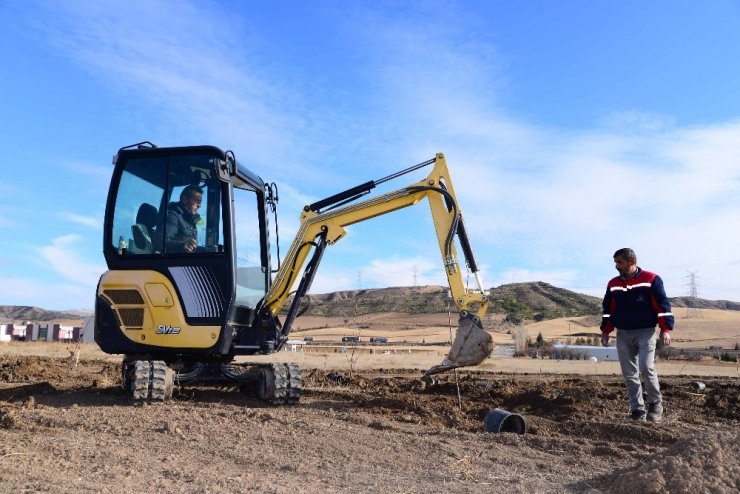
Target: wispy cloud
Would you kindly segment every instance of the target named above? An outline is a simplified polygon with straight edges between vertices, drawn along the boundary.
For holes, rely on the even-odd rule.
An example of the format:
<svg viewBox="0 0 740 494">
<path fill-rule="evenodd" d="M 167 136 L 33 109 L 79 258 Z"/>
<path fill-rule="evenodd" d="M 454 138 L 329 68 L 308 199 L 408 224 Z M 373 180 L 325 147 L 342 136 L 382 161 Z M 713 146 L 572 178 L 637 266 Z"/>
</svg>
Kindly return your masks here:
<svg viewBox="0 0 740 494">
<path fill-rule="evenodd" d="M 578 273 L 572 270 L 550 271 L 536 271 L 524 269 L 508 269 L 489 281 L 488 285 L 493 286 L 497 286 L 510 283 L 521 283 L 542 281 L 557 286 L 570 286 L 578 279 Z"/>
<path fill-rule="evenodd" d="M 589 129 L 563 129 L 539 125 L 507 109 L 505 60 L 495 44 L 470 28 L 481 26 L 472 14 L 447 3 L 430 5 L 413 15 L 391 18 L 370 7 L 344 11 L 336 33 L 351 50 L 356 64 L 342 68 L 353 83 L 345 87 L 334 80 L 332 97 L 316 102 L 303 95 L 303 86 L 289 82 L 298 75 L 268 59 L 270 39 L 245 17 L 207 9 L 195 3 L 177 2 L 129 2 L 123 7 L 103 2 L 39 3 L 36 7 L 54 15 L 55 23 L 39 23 L 37 30 L 57 49 L 125 97 L 139 98 L 157 113 L 161 137 L 205 140 L 246 150 L 249 164 L 288 182 L 281 186 L 283 241 L 296 227 L 299 208 L 331 183 L 354 185 L 353 178 L 377 178 L 382 167 L 413 163 L 437 151 L 446 152 L 479 262 L 485 263 L 491 280 L 541 278 L 560 286 L 595 286 L 613 274 L 610 255 L 618 247 L 633 246 L 647 266 L 665 276 L 696 269 L 707 280 L 740 279 L 736 250 L 740 235 L 733 227 L 740 215 L 737 199 L 740 194 L 740 121 L 735 120 L 683 127 L 674 117 L 628 107 L 601 115 Z M 434 259 L 428 267 L 424 250 L 401 249 L 399 256 L 343 268 L 337 263 L 330 277 L 319 274 L 314 291 L 356 286 L 358 270 L 367 282 L 410 285 L 415 265 L 422 281 L 440 280 Z M 77 270 L 89 281 L 94 269 L 75 256 L 74 238 L 62 237 L 40 250 L 46 260 L 73 267 L 58 271 L 71 280 Z M 345 165 L 335 155 L 354 158 Z M 435 29 L 418 29 L 419 25 L 433 25 Z M 93 224 L 78 215 L 78 223 Z"/>
<path fill-rule="evenodd" d="M 102 232 L 103 227 L 103 223 L 102 212 L 99 217 L 95 216 L 88 216 L 80 215 L 75 213 L 67 212 L 59 213 L 59 217 L 64 220 L 69 222 L 76 223 Z"/>
<path fill-rule="evenodd" d="M 51 244 L 38 248 L 39 255 L 46 261 L 48 269 L 60 275 L 70 282 L 87 287 L 93 293 L 99 278 L 106 269 L 104 265 L 93 264 L 83 259 L 78 248 L 84 239 L 79 235 L 70 234 L 53 239 Z"/>
<path fill-rule="evenodd" d="M 740 277 L 740 271 L 726 272 L 736 257 L 732 247 L 740 242 L 740 234 L 729 227 L 740 215 L 737 198 L 740 194 L 740 121 L 682 127 L 671 117 L 631 109 L 604 115 L 601 127 L 579 130 L 565 130 L 540 126 L 510 115 L 503 106 L 496 104 L 496 84 L 476 75 L 486 72 L 497 52 L 480 41 L 473 50 L 463 50 L 463 44 L 447 43 L 432 30 L 408 31 L 401 26 L 370 23 L 366 29 L 373 32 L 377 53 L 390 53 L 378 73 L 387 90 L 386 106 L 404 109 L 391 123 L 399 130 L 401 144 L 412 150 L 431 143 L 447 153 L 475 247 L 495 272 L 488 275 L 503 281 L 516 271 L 557 281 L 560 286 L 593 286 L 605 274 L 612 275 L 610 254 L 621 246 L 633 246 L 647 266 L 661 273 L 692 267 L 712 278 Z M 499 252 L 505 252 L 507 266 L 496 261 Z M 683 287 L 670 287 L 676 296 Z"/>
<path fill-rule="evenodd" d="M 95 181 L 98 186 L 107 186 L 110 181 L 111 173 L 113 169 L 112 162 L 112 152 L 111 155 L 111 160 L 107 163 L 93 163 L 78 161 L 70 161 L 63 159 L 57 161 L 58 165 L 64 169 L 69 171 L 77 175 L 82 175 Z"/>
<path fill-rule="evenodd" d="M 115 85 L 122 94 L 145 100 L 153 108 L 158 110 L 158 117 L 169 129 L 162 134 L 195 137 L 224 145 L 237 142 L 250 152 L 250 161 L 276 166 L 274 157 L 278 150 L 291 148 L 291 132 L 287 130 L 301 127 L 291 112 L 290 91 L 281 91 L 279 79 L 270 77 L 270 61 L 259 56 L 262 40 L 251 36 L 249 28 L 238 17 L 193 3 L 175 0 L 166 2 L 133 1 L 126 4 L 73 2 L 36 5 L 55 17 L 55 23 L 36 27 L 53 45 L 77 61 L 102 82 Z"/>
<path fill-rule="evenodd" d="M 421 256 L 404 258 L 399 256 L 394 256 L 387 259 L 373 259 L 368 263 L 350 267 L 337 265 L 337 263 L 330 261 L 326 262 L 319 270 L 311 291 L 315 293 L 324 293 L 339 290 L 345 290 L 361 288 L 373 288 L 393 286 L 402 286 L 443 285 L 447 283 L 444 271 L 441 267 L 441 262 L 435 263 L 436 259 Z"/>
<path fill-rule="evenodd" d="M 86 308 L 90 309 L 94 306 L 95 294 L 95 285 L 91 288 L 71 283 L 62 283 L 49 280 L 34 280 L 26 278 L 0 276 L 0 299 L 4 305 L 13 305 L 34 306 L 50 310 L 67 310 L 73 308 Z"/>
<path fill-rule="evenodd" d="M 15 228 L 19 227 L 20 223 L 17 221 L 6 216 L 2 215 L 2 213 L 0 213 L 0 227 Z"/>
</svg>

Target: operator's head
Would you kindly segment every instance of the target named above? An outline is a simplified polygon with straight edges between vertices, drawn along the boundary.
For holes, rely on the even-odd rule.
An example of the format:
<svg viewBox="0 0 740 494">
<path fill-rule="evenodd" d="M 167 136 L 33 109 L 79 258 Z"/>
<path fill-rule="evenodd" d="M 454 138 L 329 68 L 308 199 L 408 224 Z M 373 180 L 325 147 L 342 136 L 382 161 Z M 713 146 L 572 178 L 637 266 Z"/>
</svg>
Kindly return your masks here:
<svg viewBox="0 0 740 494">
<path fill-rule="evenodd" d="M 199 187 L 194 185 L 189 185 L 182 190 L 180 197 L 180 201 L 191 214 L 195 214 L 201 205 L 202 201 L 203 190 Z"/>
<path fill-rule="evenodd" d="M 637 269 L 637 260 L 635 252 L 630 248 L 623 248 L 616 251 L 613 256 L 616 268 L 622 277 L 627 277 L 633 274 Z"/>
</svg>

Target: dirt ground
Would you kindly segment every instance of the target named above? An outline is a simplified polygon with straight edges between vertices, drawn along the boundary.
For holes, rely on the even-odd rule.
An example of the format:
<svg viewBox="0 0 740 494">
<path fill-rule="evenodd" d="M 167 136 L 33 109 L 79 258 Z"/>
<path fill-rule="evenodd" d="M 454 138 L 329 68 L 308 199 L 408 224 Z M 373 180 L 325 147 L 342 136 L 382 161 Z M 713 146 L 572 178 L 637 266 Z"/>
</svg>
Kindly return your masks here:
<svg viewBox="0 0 740 494">
<path fill-rule="evenodd" d="M 0 352 L 0 492 L 359 492 L 407 493 L 426 492 L 641 492 L 738 492 L 740 488 L 740 383 L 737 377 L 701 377 L 707 388 L 699 394 L 689 385 L 696 379 L 686 375 L 661 378 L 667 411 L 663 423 L 638 424 L 627 421 L 626 395 L 620 377 L 598 375 L 512 374 L 464 370 L 459 372 L 460 402 L 453 372 L 442 376 L 435 386 L 421 390 L 418 371 L 363 369 L 350 378 L 347 370 L 318 369 L 304 370 L 305 390 L 299 406 L 269 407 L 231 385 L 190 385 L 176 388 L 174 399 L 166 404 L 129 406 L 121 388 L 118 362 L 85 355 L 76 366 L 72 357 L 24 355 Z M 526 421 L 526 434 L 485 432 L 484 417 L 495 407 L 522 414 Z"/>
</svg>

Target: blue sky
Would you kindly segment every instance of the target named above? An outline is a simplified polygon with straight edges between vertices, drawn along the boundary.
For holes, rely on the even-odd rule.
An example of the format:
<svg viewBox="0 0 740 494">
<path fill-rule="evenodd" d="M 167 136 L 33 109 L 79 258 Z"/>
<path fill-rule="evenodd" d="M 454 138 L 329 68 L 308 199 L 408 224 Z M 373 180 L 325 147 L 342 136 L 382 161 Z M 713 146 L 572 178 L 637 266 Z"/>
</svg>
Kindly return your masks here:
<svg viewBox="0 0 740 494">
<path fill-rule="evenodd" d="M 102 252 L 102 222 L 113 153 L 120 147 L 147 139 L 161 146 L 208 144 L 234 150 L 239 161 L 279 187 L 283 253 L 297 226 L 302 205 L 445 152 L 486 288 L 510 282 L 542 281 L 599 297 L 615 272 L 610 256 L 618 248 L 631 245 L 637 252 L 640 265 L 663 276 L 669 296 L 688 295 L 688 272 L 697 273 L 700 297 L 740 301 L 740 93 L 739 89 L 740 5 L 734 1 L 609 2 L 605 1 L 517 2 L 494 1 L 360 2 L 128 1 L 0 1 L 0 63 L 0 141 L 2 145 L 0 196 L 0 305 L 32 305 L 50 309 L 93 308 L 96 281 L 105 268 Z M 327 251 L 312 292 L 414 284 L 445 284 L 428 209 L 423 205 L 350 227 L 347 237 Z M 422 178 L 424 174 L 404 177 L 389 186 L 398 189 Z"/>
</svg>

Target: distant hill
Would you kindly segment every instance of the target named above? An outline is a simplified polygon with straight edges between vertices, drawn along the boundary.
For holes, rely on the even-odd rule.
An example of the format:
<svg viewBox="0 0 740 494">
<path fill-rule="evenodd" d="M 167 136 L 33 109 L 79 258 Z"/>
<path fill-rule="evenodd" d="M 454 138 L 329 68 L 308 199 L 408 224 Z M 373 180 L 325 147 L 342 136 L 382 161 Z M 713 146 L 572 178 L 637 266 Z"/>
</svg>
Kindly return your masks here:
<svg viewBox="0 0 740 494">
<path fill-rule="evenodd" d="M 447 288 L 439 286 L 424 286 L 420 287 L 397 287 L 372 289 L 341 291 L 322 294 L 311 294 L 308 298 L 308 308 L 304 314 L 308 315 L 335 316 L 341 317 L 361 315 L 365 314 L 394 312 L 401 313 L 436 313 L 448 311 Z"/>
<path fill-rule="evenodd" d="M 448 308 L 448 288 L 440 286 L 424 286 L 420 287 L 398 287 L 334 292 L 326 294 L 311 295 L 306 315 L 334 316 L 342 317 L 385 312 L 416 313 L 433 313 L 446 312 Z M 493 313 L 506 314 L 513 320 L 533 319 L 538 320 L 569 316 L 593 315 L 600 314 L 600 300 L 593 297 L 554 287 L 545 282 L 507 284 L 491 289 L 489 312 Z"/>
<path fill-rule="evenodd" d="M 371 313 L 396 312 L 405 313 L 433 313 L 446 312 L 448 306 L 447 287 L 433 286 L 416 287 L 397 287 L 374 289 L 341 291 L 324 294 L 310 295 L 309 306 L 305 313 L 311 315 L 346 317 Z M 501 285 L 490 289 L 490 300 L 489 313 L 505 314 L 511 322 L 519 322 L 525 320 L 540 320 L 591 315 L 601 316 L 601 298 L 574 292 L 542 282 L 527 282 Z M 696 307 L 709 309 L 740 310 L 740 303 L 727 301 L 693 300 L 687 297 L 669 298 L 675 307 L 686 307 L 695 302 Z"/>
<path fill-rule="evenodd" d="M 715 300 L 715 301 L 698 298 L 694 299 L 689 297 L 675 297 L 670 299 L 672 306 L 684 308 L 690 307 L 691 308 L 716 309 L 727 310 L 740 310 L 740 303 L 724 300 Z"/>
<path fill-rule="evenodd" d="M 496 313 L 505 313 L 512 322 L 519 322 L 523 320 L 540 320 L 601 314 L 601 299 L 591 296 L 556 287 L 543 282 L 505 284 L 490 290 L 490 298 L 493 304 L 492 311 Z"/>
<path fill-rule="evenodd" d="M 352 290 L 310 295 L 306 315 L 349 317 L 375 313 L 435 313 L 446 312 L 448 308 L 448 287 L 431 285 L 418 287 L 396 287 L 360 290 Z M 504 314 L 509 322 L 517 323 L 526 320 L 538 321 L 563 317 L 576 317 L 590 315 L 601 316 L 601 298 L 578 293 L 542 282 L 504 284 L 490 289 L 490 299 L 489 314 Z M 45 321 L 64 319 L 84 319 L 94 312 L 86 310 L 50 311 L 30 306 L 0 306 L 0 319 L 11 320 Z M 693 307 L 707 309 L 740 310 L 740 303 L 722 300 L 715 301 L 685 297 L 670 298 L 673 306 L 678 308 Z"/>
<path fill-rule="evenodd" d="M 86 315 L 81 315 L 81 311 L 61 312 L 63 311 L 51 311 L 36 307 L 28 306 L 4 306 L 0 305 L 0 320 L 15 321 L 40 321 L 85 319 Z M 87 311 L 89 315 L 92 311 Z"/>
</svg>

